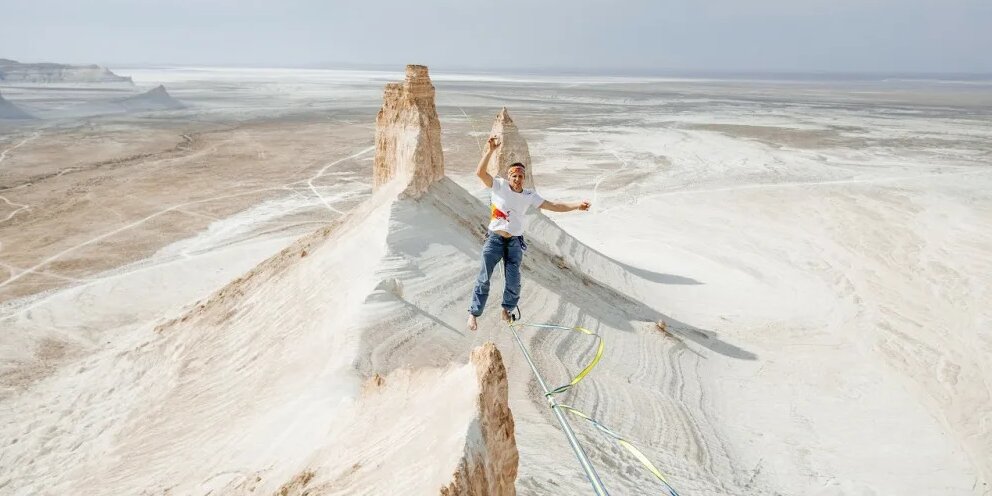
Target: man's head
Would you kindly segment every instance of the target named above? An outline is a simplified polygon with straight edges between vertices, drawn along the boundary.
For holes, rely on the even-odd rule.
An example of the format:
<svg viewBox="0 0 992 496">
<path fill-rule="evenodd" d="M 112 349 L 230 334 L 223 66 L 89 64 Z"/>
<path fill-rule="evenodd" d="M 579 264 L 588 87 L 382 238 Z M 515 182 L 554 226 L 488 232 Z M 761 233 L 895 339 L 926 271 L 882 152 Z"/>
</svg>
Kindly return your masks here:
<svg viewBox="0 0 992 496">
<path fill-rule="evenodd" d="M 524 164 L 518 162 L 510 165 L 507 170 L 507 177 L 512 188 L 517 190 L 523 187 L 524 180 L 526 176 L 526 172 Z"/>
</svg>

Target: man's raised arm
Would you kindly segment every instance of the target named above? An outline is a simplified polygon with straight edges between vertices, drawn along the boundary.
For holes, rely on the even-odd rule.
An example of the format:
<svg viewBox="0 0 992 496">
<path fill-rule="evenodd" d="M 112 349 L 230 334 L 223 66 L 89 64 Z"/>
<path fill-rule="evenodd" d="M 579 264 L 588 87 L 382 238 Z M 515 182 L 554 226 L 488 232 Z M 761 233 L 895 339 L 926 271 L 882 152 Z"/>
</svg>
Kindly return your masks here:
<svg viewBox="0 0 992 496">
<path fill-rule="evenodd" d="M 487 171 L 489 161 L 493 153 L 500 145 L 499 139 L 496 137 L 490 137 L 487 143 L 487 151 L 481 159 L 477 167 L 476 174 L 487 188 L 492 188 L 493 182 L 493 178 Z"/>
</svg>

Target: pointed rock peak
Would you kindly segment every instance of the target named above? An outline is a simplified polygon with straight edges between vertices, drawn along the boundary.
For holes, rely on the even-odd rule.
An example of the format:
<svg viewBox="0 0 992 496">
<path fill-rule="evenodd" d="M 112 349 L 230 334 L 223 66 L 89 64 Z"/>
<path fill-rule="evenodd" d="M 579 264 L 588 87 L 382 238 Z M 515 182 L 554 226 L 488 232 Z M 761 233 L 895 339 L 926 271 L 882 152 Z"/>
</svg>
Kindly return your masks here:
<svg viewBox="0 0 992 496">
<path fill-rule="evenodd" d="M 164 86 L 160 84 L 160 85 L 137 96 L 138 97 L 152 98 L 173 101 L 175 101 L 171 95 L 168 92 Z"/>
<path fill-rule="evenodd" d="M 443 156 L 440 139 L 440 125 L 434 100 L 435 90 L 429 76 L 428 67 L 420 65 L 407 65 L 404 83 L 388 83 L 385 88 L 383 104 L 376 118 L 376 150 L 373 168 L 373 188 L 377 190 L 389 181 L 400 177 L 409 184 L 406 192 L 416 197 L 423 193 L 430 184 L 444 177 Z"/>
<path fill-rule="evenodd" d="M 496 344 L 491 341 L 487 341 L 473 350 L 470 359 L 475 366 L 475 370 L 480 382 L 484 383 L 495 382 L 502 380 L 506 380 L 506 371 L 503 367 L 503 356 L 496 347 Z"/>
<path fill-rule="evenodd" d="M 496 118 L 497 122 L 508 123 L 513 123 L 513 122 L 505 106 L 501 110 L 498 114 Z"/>
<path fill-rule="evenodd" d="M 535 188 L 534 175 L 529 148 L 526 141 L 521 135 L 516 125 L 504 106 L 496 117 L 490 135 L 500 138 L 501 144 L 490 161 L 488 171 L 491 175 L 505 178 L 508 167 L 515 163 L 523 163 L 527 172 L 524 187 Z"/>
<path fill-rule="evenodd" d="M 476 441 L 466 446 L 466 454 L 462 459 L 451 483 L 441 489 L 440 496 L 456 496 L 478 494 L 513 495 L 519 464 L 519 454 L 515 442 L 515 429 L 514 420 L 508 404 L 508 387 L 506 370 L 500 352 L 492 342 L 487 342 L 482 346 L 475 348 L 471 354 L 471 362 L 475 365 L 479 388 L 478 403 L 478 421 L 472 423 L 473 429 L 479 429 L 469 436 Z"/>
<path fill-rule="evenodd" d="M 123 99 L 122 103 L 127 110 L 134 111 L 176 110 L 184 108 L 186 106 L 174 98 L 169 94 L 163 84 L 143 93 Z"/>
</svg>

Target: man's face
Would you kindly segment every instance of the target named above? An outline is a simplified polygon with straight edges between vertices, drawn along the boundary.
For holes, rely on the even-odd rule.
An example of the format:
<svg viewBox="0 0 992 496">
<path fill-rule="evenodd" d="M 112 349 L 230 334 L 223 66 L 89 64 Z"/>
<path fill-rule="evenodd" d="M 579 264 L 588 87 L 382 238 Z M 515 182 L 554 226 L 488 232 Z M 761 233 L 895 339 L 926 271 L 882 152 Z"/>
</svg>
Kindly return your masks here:
<svg viewBox="0 0 992 496">
<path fill-rule="evenodd" d="M 517 167 L 511 167 L 508 172 L 508 178 L 511 185 L 515 188 L 522 187 L 525 177 L 525 172 L 523 168 Z"/>
</svg>

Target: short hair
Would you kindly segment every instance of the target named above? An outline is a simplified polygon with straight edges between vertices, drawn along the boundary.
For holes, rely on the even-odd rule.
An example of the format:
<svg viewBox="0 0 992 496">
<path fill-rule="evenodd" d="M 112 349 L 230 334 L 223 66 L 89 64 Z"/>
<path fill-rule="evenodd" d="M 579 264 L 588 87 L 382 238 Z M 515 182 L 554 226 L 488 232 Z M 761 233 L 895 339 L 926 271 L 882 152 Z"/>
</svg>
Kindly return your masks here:
<svg viewBox="0 0 992 496">
<path fill-rule="evenodd" d="M 507 167 L 507 170 L 512 169 L 510 168 L 518 167 L 522 168 L 526 170 L 526 168 L 524 164 L 520 162 L 516 162 Z"/>
</svg>

